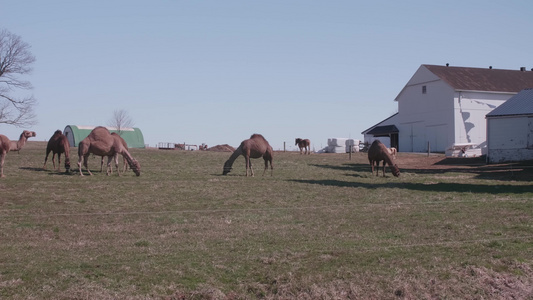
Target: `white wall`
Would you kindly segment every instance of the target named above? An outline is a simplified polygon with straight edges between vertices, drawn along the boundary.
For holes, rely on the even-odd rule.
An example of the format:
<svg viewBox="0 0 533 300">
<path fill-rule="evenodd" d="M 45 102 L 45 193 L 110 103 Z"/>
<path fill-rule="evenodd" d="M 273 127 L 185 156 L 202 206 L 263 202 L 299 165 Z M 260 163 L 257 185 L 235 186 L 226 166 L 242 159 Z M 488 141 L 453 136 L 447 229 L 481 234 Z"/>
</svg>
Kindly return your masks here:
<svg viewBox="0 0 533 300">
<path fill-rule="evenodd" d="M 427 152 L 429 141 L 431 151 L 444 152 L 453 139 L 453 101 L 454 91 L 451 87 L 425 68 L 421 67 L 408 83 L 397 98 L 399 106 L 399 121 L 398 126 L 399 132 L 399 147 L 402 151 L 409 152 Z M 426 88 L 426 93 L 421 92 L 424 85 Z"/>
<path fill-rule="evenodd" d="M 526 160 L 533 160 L 533 118 L 529 117 L 504 117 L 500 118 L 491 118 L 487 119 L 488 162 L 495 163 Z"/>
<path fill-rule="evenodd" d="M 512 94 L 498 94 L 482 92 L 456 92 L 454 97 L 455 133 L 454 143 L 473 143 L 478 145 L 478 148 L 483 148 L 486 144 L 487 130 L 485 116 L 491 111 L 503 103 L 508 99 L 514 95 Z"/>
</svg>

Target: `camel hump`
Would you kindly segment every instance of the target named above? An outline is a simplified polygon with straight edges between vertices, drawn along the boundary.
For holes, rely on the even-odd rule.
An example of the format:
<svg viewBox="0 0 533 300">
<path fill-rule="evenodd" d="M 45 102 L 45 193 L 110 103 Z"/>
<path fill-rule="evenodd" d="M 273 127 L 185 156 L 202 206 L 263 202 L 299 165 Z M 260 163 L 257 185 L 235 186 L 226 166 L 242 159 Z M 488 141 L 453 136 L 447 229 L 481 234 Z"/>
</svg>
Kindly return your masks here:
<svg viewBox="0 0 533 300">
<path fill-rule="evenodd" d="M 384 144 L 379 140 L 374 140 L 372 144 L 373 146 L 374 144 L 377 145 Z"/>
<path fill-rule="evenodd" d="M 98 126 L 94 128 L 93 131 L 96 130 L 104 130 L 108 132 L 110 131 L 105 127 L 103 126 Z"/>
<path fill-rule="evenodd" d="M 266 139 L 260 134 L 257 134 L 255 133 L 251 135 L 250 139 L 260 138 L 264 140 Z"/>
</svg>

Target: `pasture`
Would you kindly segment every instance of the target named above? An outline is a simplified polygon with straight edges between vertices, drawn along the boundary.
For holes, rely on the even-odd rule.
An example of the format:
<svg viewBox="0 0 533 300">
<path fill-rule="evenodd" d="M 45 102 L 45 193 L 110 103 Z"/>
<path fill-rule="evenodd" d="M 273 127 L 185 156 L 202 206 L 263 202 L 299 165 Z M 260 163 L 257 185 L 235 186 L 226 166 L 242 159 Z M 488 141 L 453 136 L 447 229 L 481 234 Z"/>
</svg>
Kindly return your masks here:
<svg viewBox="0 0 533 300">
<path fill-rule="evenodd" d="M 232 153 L 201 151 L 130 150 L 141 165 L 141 177 L 129 170 L 121 177 L 100 173 L 99 158 L 90 156 L 89 165 L 95 175 L 80 177 L 77 173 L 77 148 L 71 148 L 72 174 L 57 173 L 48 159 L 48 170 L 42 170 L 47 143 L 30 141 L 20 152 L 7 154 L 4 173 L 8 176 L 0 181 L 0 299 L 367 299 L 486 299 L 533 299 L 533 169 L 531 165 L 506 164 L 487 166 L 479 159 L 443 160 L 443 156 L 399 153 L 396 160 L 402 173 L 397 179 L 388 170 L 387 178 L 372 176 L 365 153 L 354 153 L 350 161 L 347 154 L 323 154 L 301 155 L 296 152 L 275 152 L 274 157 L 274 176 L 262 176 L 263 160 L 253 160 L 257 177 L 244 177 L 244 158 L 237 159 L 229 176 L 221 176 L 223 164 Z"/>
</svg>

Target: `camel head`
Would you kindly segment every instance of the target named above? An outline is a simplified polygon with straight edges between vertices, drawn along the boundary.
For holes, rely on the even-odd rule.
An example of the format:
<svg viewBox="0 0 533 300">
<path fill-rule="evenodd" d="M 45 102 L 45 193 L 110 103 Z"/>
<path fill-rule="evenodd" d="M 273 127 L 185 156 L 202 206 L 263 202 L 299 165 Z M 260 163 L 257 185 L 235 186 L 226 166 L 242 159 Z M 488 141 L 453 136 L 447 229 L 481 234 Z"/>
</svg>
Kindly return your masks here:
<svg viewBox="0 0 533 300">
<path fill-rule="evenodd" d="M 68 156 L 66 156 L 65 161 L 65 172 L 68 173 L 70 172 L 70 160 Z"/>
<path fill-rule="evenodd" d="M 23 135 L 26 139 L 31 137 L 35 137 L 36 135 L 36 133 L 32 131 L 24 130 L 21 135 L 21 138 Z"/>
<path fill-rule="evenodd" d="M 136 175 L 136 176 L 140 176 L 140 171 L 141 167 L 139 162 L 137 160 L 133 159 L 130 164 L 130 167 Z"/>
<path fill-rule="evenodd" d="M 400 171 L 397 165 L 395 164 L 390 166 L 392 173 L 395 177 L 399 177 L 400 175 Z"/>
<path fill-rule="evenodd" d="M 227 167 L 225 166 L 223 171 L 223 175 L 227 175 L 230 171 L 231 173 L 232 168 L 231 167 Z"/>
</svg>

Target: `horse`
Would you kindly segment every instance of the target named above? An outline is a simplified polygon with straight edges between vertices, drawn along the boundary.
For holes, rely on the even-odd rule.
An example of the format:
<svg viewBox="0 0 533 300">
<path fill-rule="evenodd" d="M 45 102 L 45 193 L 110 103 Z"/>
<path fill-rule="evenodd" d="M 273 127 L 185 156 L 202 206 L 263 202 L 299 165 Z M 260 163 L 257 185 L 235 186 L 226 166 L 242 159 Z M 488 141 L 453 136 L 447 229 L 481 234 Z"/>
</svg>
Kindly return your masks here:
<svg viewBox="0 0 533 300">
<path fill-rule="evenodd" d="M 305 149 L 305 154 L 310 154 L 310 140 L 308 139 L 295 138 L 295 145 L 299 145 L 298 146 L 300 150 L 300 154 L 303 154 L 303 150 Z"/>
</svg>

